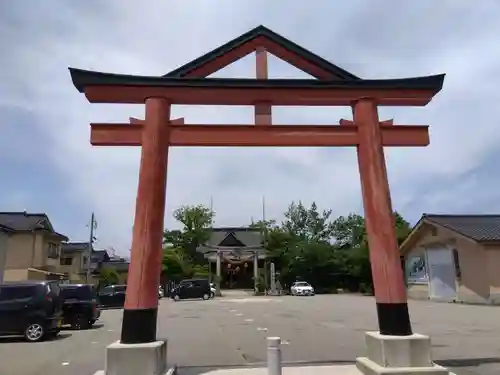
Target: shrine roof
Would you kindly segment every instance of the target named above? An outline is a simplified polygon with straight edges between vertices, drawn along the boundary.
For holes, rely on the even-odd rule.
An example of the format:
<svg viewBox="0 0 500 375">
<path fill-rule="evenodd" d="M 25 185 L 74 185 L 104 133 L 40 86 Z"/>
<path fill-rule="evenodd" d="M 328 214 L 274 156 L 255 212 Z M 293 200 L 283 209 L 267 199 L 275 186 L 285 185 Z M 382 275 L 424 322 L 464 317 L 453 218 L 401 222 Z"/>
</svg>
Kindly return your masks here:
<svg viewBox="0 0 500 375">
<path fill-rule="evenodd" d="M 239 227 L 230 227 L 226 228 L 213 228 L 211 231 L 210 236 L 207 242 L 198 248 L 198 251 L 203 253 L 206 252 L 211 251 L 211 247 L 223 247 L 224 240 L 229 237 L 233 237 L 242 245 L 240 249 L 245 249 L 245 247 L 255 248 L 256 247 L 260 247 L 262 243 L 262 237 L 259 228 Z M 226 246 L 229 248 L 237 247 L 239 246 Z"/>
<path fill-rule="evenodd" d="M 84 93 L 87 86 L 100 86 L 175 87 L 202 87 L 225 88 L 254 89 L 262 88 L 305 89 L 313 88 L 320 89 L 372 89 L 376 90 L 391 89 L 398 90 L 402 89 L 429 90 L 436 93 L 441 90 L 445 74 L 420 77 L 396 79 L 376 79 L 364 80 L 360 79 L 330 80 L 300 79 L 263 79 L 233 78 L 195 78 L 173 77 L 144 76 L 117 74 L 91 71 L 73 68 L 69 68 L 73 83 L 79 92 Z"/>
<path fill-rule="evenodd" d="M 172 71 L 164 75 L 164 77 L 184 77 L 196 69 L 213 61 L 230 52 L 235 49 L 240 47 L 258 38 L 264 38 L 273 42 L 297 56 L 309 62 L 327 72 L 340 79 L 347 79 L 356 80 L 361 79 L 349 72 L 315 54 L 286 38 L 278 34 L 262 25 L 253 29 L 226 43 L 219 47 Z"/>
</svg>

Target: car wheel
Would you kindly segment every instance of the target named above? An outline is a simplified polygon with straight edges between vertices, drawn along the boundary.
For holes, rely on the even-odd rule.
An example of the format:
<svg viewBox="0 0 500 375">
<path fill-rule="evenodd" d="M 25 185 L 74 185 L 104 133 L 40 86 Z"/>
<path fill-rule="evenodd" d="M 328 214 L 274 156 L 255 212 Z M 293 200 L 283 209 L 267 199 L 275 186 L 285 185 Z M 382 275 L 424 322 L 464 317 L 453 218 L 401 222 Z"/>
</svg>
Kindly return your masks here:
<svg viewBox="0 0 500 375">
<path fill-rule="evenodd" d="M 204 299 L 202 300 L 208 300 L 210 297 L 210 295 L 206 293 L 205 293 L 202 298 Z"/>
<path fill-rule="evenodd" d="M 45 331 L 43 325 L 37 322 L 33 323 L 31 323 L 27 325 L 24 332 L 24 336 L 27 341 L 33 342 L 37 342 L 42 340 L 45 334 Z"/>
<path fill-rule="evenodd" d="M 179 301 L 180 300 L 180 296 L 179 295 L 175 295 L 173 299 L 175 300 L 173 301 Z"/>
</svg>

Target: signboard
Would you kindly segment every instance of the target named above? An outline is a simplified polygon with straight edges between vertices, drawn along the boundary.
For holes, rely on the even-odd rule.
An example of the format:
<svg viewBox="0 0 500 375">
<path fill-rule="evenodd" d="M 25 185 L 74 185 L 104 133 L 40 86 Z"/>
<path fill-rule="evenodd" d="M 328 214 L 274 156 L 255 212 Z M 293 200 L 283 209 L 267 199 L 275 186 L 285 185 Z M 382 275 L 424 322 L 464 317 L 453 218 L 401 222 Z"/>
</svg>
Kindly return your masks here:
<svg viewBox="0 0 500 375">
<path fill-rule="evenodd" d="M 406 269 L 407 281 L 411 283 L 428 282 L 428 275 L 425 254 L 409 257 L 406 261 Z"/>
</svg>

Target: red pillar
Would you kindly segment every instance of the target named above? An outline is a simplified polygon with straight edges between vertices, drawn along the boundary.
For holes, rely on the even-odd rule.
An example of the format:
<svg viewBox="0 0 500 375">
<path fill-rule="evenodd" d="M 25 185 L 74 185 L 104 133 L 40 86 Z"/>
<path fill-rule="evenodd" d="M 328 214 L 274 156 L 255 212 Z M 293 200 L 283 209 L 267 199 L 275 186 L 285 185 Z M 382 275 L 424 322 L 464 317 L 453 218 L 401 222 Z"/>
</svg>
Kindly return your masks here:
<svg viewBox="0 0 500 375">
<path fill-rule="evenodd" d="M 168 147 L 166 143 L 170 114 L 170 104 L 166 98 L 148 98 L 145 105 L 146 109 L 145 121 L 142 133 L 142 146 L 138 188 L 133 233 L 131 259 L 129 269 L 127 291 L 122 324 L 121 342 L 127 344 L 152 342 L 156 340 L 157 310 L 158 304 L 158 287 L 160 280 L 160 275 L 162 252 L 162 241 L 165 207 Z"/>
<path fill-rule="evenodd" d="M 407 304 L 406 289 L 401 268 L 399 250 L 396 237 L 386 166 L 376 103 L 369 99 L 361 99 L 353 106 L 354 122 L 358 127 L 359 143 L 357 148 L 367 234 L 370 253 L 370 259 L 377 309 L 380 334 L 404 336 L 412 334 Z"/>
<path fill-rule="evenodd" d="M 271 125 L 272 121 L 272 106 L 268 103 L 265 102 L 255 103 L 255 125 Z M 256 79 L 268 79 L 268 66 L 267 53 L 265 49 L 259 46 L 256 51 Z"/>
</svg>

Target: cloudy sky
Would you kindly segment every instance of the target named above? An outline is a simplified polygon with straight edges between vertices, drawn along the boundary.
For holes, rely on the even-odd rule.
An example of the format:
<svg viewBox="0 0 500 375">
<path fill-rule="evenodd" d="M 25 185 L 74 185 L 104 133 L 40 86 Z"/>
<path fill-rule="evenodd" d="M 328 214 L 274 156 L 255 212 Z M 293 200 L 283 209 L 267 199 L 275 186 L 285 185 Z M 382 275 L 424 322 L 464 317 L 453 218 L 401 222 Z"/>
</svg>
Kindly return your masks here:
<svg viewBox="0 0 500 375">
<path fill-rule="evenodd" d="M 75 1 L 27 0 L 0 2 L 0 108 L 2 115 L 0 139 L 0 211 L 46 212 L 57 230 L 76 240 L 85 240 L 91 210 L 97 212 L 99 246 L 113 246 L 124 255 L 128 253 L 133 221 L 140 149 L 136 148 L 99 148 L 89 145 L 89 122 L 125 122 L 129 116 L 143 117 L 144 106 L 91 105 L 71 84 L 67 66 L 109 72 L 160 76 L 261 24 L 363 78 L 395 78 L 447 73 L 443 90 L 427 108 L 382 108 L 381 119 L 393 118 L 400 124 L 431 124 L 431 144 L 428 148 L 385 149 L 394 207 L 413 223 L 424 213 L 500 213 L 500 165 L 500 94 L 499 3 L 494 0 L 475 2 L 464 0 L 377 1 L 365 0 L 307 2 L 303 1 L 229 0 L 168 1 L 96 0 Z M 355 149 L 297 149 L 179 148 L 170 150 L 165 225 L 173 228 L 172 210 L 184 204 L 209 204 L 212 195 L 217 225 L 238 226 L 261 217 L 261 198 L 266 196 L 266 217 L 280 219 L 290 201 L 317 202 L 321 208 L 332 208 L 335 215 L 363 211 Z M 172 116 L 184 116 L 189 123 L 252 123 L 252 107 L 175 107 Z M 273 121 L 278 124 L 330 124 L 351 116 L 349 108 L 296 108 L 274 108 Z M 219 77 L 254 77 L 254 56 L 249 56 L 213 75 Z M 276 58 L 269 59 L 271 78 L 303 78 L 308 76 Z"/>
</svg>

